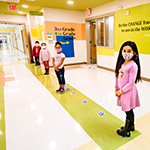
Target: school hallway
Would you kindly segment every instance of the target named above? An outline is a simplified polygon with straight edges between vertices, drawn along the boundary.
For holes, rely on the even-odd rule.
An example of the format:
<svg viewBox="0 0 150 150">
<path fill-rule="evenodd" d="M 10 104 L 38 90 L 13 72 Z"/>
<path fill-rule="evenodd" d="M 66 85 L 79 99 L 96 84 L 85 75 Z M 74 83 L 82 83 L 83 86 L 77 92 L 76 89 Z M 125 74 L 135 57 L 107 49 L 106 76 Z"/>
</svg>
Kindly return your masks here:
<svg viewBox="0 0 150 150">
<path fill-rule="evenodd" d="M 61 94 L 55 91 L 58 87 L 58 83 L 53 68 L 50 69 L 50 75 L 43 75 L 44 69 L 40 66 L 33 66 L 36 64 L 29 64 L 26 59 L 26 57 L 11 51 L 9 46 L 0 47 L 0 55 L 1 59 L 0 66 L 0 140 L 0 150 L 4 150 L 5 146 L 7 150 L 102 150 L 100 149 L 107 150 L 150 150 L 150 119 L 150 110 L 149 108 L 150 104 L 148 91 L 150 91 L 150 82 L 143 81 L 137 84 L 140 98 L 141 106 L 135 109 L 136 127 L 136 131 L 131 132 L 131 137 L 122 137 L 117 135 L 116 130 L 120 128 L 124 124 L 125 118 L 125 113 L 116 104 L 117 99 L 115 96 L 115 76 L 113 72 L 107 71 L 99 68 L 95 65 L 81 65 L 67 66 L 65 73 L 66 84 L 65 89 L 65 93 Z"/>
</svg>

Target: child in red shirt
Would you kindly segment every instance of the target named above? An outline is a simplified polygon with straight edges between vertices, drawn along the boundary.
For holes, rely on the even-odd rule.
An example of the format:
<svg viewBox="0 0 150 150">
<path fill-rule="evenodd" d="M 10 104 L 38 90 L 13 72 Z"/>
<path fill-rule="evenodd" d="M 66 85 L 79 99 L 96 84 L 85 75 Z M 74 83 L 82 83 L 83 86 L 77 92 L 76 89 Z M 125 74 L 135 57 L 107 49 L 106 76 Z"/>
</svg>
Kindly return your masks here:
<svg viewBox="0 0 150 150">
<path fill-rule="evenodd" d="M 34 66 L 39 66 L 40 65 L 39 60 L 39 56 L 41 48 L 41 46 L 39 46 L 39 41 L 35 41 L 35 46 L 33 48 L 32 52 L 32 56 L 35 57 L 36 65 Z"/>
</svg>

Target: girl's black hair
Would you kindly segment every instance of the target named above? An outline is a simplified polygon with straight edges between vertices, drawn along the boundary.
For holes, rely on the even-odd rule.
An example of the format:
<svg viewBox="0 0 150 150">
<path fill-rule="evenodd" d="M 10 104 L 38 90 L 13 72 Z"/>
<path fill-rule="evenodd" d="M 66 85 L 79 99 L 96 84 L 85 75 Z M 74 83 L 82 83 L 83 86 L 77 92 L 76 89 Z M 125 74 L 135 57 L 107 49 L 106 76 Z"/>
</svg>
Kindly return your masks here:
<svg viewBox="0 0 150 150">
<path fill-rule="evenodd" d="M 44 44 L 46 45 L 46 43 L 44 42 L 40 44 L 42 45 L 41 46 Z"/>
<path fill-rule="evenodd" d="M 115 71 L 116 77 L 118 77 L 119 71 L 119 70 L 121 67 L 121 66 L 125 61 L 125 60 L 122 55 L 122 51 L 124 46 L 130 46 L 134 52 L 135 53 L 133 57 L 132 58 L 133 61 L 137 64 L 138 68 L 137 76 L 135 82 L 136 83 L 140 81 L 141 80 L 141 76 L 139 75 L 141 75 L 141 71 L 140 64 L 139 55 L 137 47 L 135 43 L 130 41 L 126 41 L 125 44 L 124 42 L 120 49 L 118 57 L 116 66 Z"/>
<path fill-rule="evenodd" d="M 57 44 L 61 46 L 59 47 L 62 47 L 62 44 L 59 42 L 56 42 L 55 44 L 55 48 Z"/>
<path fill-rule="evenodd" d="M 39 44 L 39 41 L 36 41 L 34 42 Z"/>
</svg>

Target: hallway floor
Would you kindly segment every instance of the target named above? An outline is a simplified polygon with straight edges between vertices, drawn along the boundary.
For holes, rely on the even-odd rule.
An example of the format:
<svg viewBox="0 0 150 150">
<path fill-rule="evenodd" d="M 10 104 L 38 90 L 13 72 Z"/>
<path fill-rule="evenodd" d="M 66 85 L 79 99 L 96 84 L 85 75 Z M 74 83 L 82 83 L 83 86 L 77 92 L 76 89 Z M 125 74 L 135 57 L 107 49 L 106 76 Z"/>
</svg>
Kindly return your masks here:
<svg viewBox="0 0 150 150">
<path fill-rule="evenodd" d="M 4 47 L 0 49 L 0 56 L 1 60 L 0 65 L 0 150 L 78 150 L 126 150 L 150 150 L 150 110 L 149 108 L 150 104 L 148 92 L 150 91 L 150 83 L 145 81 L 137 84 L 141 103 L 141 107 L 135 109 L 136 127 L 136 131 L 132 132 L 130 138 L 118 136 L 115 131 L 123 125 L 124 126 L 125 114 L 116 104 L 116 98 L 114 93 L 115 77 L 114 73 L 101 69 L 97 68 L 96 65 L 80 65 L 66 67 L 65 75 L 66 81 L 65 92 L 64 94 L 56 93 L 55 91 L 58 87 L 58 83 L 55 75 L 53 69 L 50 69 L 50 75 L 43 76 L 43 69 L 41 66 L 35 67 L 34 64 L 28 64 L 25 59 L 18 60 L 9 48 Z"/>
</svg>

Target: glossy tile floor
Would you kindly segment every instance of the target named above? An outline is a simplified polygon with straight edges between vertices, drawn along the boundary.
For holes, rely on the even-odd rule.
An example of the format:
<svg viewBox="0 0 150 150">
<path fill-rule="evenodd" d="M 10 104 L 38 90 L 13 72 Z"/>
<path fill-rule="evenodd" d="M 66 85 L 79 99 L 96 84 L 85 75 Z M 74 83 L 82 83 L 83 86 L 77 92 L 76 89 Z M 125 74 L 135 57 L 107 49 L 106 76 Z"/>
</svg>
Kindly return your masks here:
<svg viewBox="0 0 150 150">
<path fill-rule="evenodd" d="M 7 55 L 8 60 L 0 63 L 3 67 L 5 83 L 4 90 L 5 114 L 6 138 L 6 149 L 9 150 L 79 150 L 101 150 L 101 149 L 81 126 L 68 112 L 55 97 L 53 93 L 50 93 L 47 89 L 26 66 L 25 62 L 18 63 L 14 62 L 14 59 L 10 59 L 11 56 Z M 114 95 L 114 90 L 115 78 L 114 73 L 104 70 L 97 68 L 96 65 L 81 65 L 74 69 L 66 69 L 65 75 L 66 81 L 71 86 L 76 89 L 89 98 L 97 104 L 104 108 L 115 116 L 124 121 L 125 117 L 125 113 L 121 111 L 120 107 L 116 106 L 116 98 Z M 141 83 L 137 84 L 141 102 L 141 107 L 135 109 L 136 125 L 136 129 L 142 134 L 118 148 L 124 150 L 126 149 L 131 150 L 150 150 L 150 118 L 150 108 L 149 110 L 150 103 L 149 99 L 150 83 L 144 81 Z M 44 79 L 53 77 L 53 71 L 51 71 L 50 76 L 47 77 L 43 75 Z M 0 56 L 7 51 L 4 49 L 0 51 Z M 35 71 L 39 74 L 37 66 L 35 67 Z M 6 150 L 4 149 L 0 148 L 0 150 Z M 55 82 L 57 88 L 57 82 Z M 13 63 L 9 62 L 13 61 Z M 57 97 L 61 98 L 60 96 Z"/>
</svg>

